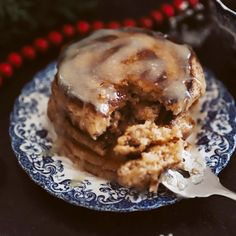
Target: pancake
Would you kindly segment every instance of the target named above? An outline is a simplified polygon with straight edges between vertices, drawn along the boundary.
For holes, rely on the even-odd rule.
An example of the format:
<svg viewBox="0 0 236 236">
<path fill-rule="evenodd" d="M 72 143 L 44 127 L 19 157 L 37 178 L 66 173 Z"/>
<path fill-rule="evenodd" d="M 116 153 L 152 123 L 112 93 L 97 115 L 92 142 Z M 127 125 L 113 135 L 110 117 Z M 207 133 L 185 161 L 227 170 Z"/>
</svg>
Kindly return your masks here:
<svg viewBox="0 0 236 236">
<path fill-rule="evenodd" d="M 135 28 L 125 28 L 116 30 L 98 30 L 90 36 L 78 42 L 71 44 L 62 51 L 58 65 L 58 70 L 52 85 L 52 92 L 48 105 L 48 115 L 53 124 L 58 137 L 58 152 L 78 161 L 79 165 L 92 174 L 114 180 L 125 186 L 157 191 L 159 177 L 166 168 L 178 168 L 183 161 L 182 153 L 189 145 L 185 140 L 191 133 L 195 123 L 190 114 L 189 110 L 205 92 L 205 80 L 202 68 L 193 50 L 188 46 L 174 43 L 165 35 L 147 30 Z M 150 165 L 156 167 L 151 170 Z"/>
<path fill-rule="evenodd" d="M 104 163 L 104 160 L 99 161 L 99 157 L 97 161 L 96 159 L 96 164 L 92 161 L 96 155 L 92 154 L 92 156 L 89 151 L 79 150 L 80 145 L 75 147 L 77 148 L 74 148 L 74 144 L 67 139 L 60 137 L 62 138 L 56 141 L 59 146 L 63 146 L 63 149 L 60 149 L 60 154 L 66 156 L 72 160 L 78 167 L 90 173 L 99 177 L 104 178 L 108 180 L 113 181 L 117 180 L 117 172 L 118 166 L 114 164 L 114 166 L 108 164 L 103 168 L 102 164 Z M 83 153 L 82 155 L 80 154 Z"/>
</svg>

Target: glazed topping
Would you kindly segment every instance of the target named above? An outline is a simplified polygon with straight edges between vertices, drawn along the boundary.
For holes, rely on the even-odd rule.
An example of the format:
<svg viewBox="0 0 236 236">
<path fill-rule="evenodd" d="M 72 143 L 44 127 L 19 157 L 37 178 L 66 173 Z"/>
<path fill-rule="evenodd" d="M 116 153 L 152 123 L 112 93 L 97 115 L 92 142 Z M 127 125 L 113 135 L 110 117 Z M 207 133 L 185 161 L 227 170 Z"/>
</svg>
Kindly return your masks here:
<svg viewBox="0 0 236 236">
<path fill-rule="evenodd" d="M 58 67 L 58 74 L 59 82 L 66 90 L 67 94 L 80 99 L 84 102 L 92 104 L 98 112 L 108 115 L 113 109 L 111 109 L 113 102 L 123 98 L 117 87 L 128 86 L 130 78 L 135 78 L 139 80 L 144 80 L 158 89 L 159 102 L 177 102 L 183 106 L 186 100 L 190 95 L 185 82 L 192 80 L 190 64 L 191 51 L 187 46 L 176 44 L 168 40 L 161 34 L 152 35 L 144 31 L 126 30 L 101 30 L 97 31 L 87 38 L 71 45 L 64 51 L 61 62 Z"/>
</svg>

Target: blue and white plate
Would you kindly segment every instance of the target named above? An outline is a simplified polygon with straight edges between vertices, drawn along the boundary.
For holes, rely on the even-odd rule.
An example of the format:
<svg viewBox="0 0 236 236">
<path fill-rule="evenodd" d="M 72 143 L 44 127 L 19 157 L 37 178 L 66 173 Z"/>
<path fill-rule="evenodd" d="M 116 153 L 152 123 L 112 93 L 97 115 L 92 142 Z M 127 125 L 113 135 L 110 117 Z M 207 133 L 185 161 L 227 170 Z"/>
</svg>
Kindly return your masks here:
<svg viewBox="0 0 236 236">
<path fill-rule="evenodd" d="M 48 98 L 51 92 L 50 85 L 56 72 L 56 63 L 52 63 L 48 67 L 37 74 L 32 81 L 25 86 L 15 103 L 14 109 L 11 115 L 10 134 L 12 141 L 12 147 L 21 166 L 34 181 L 50 193 L 55 196 L 75 205 L 81 206 L 96 210 L 105 211 L 126 212 L 146 210 L 154 209 L 177 202 L 179 200 L 174 194 L 162 187 L 161 186 L 158 194 L 151 194 L 147 192 L 140 193 L 132 189 L 126 188 L 91 175 L 78 169 L 70 160 L 54 153 L 53 142 L 55 135 L 46 114 Z M 207 81 L 207 91 L 206 95 L 201 102 L 201 117 L 205 117 L 201 121 L 196 140 L 197 147 L 202 155 L 206 158 L 207 163 L 212 169 L 217 174 L 226 166 L 235 147 L 236 129 L 236 111 L 234 101 L 232 97 L 223 85 L 223 84 L 214 78 L 213 74 L 206 70 L 205 73 Z"/>
</svg>

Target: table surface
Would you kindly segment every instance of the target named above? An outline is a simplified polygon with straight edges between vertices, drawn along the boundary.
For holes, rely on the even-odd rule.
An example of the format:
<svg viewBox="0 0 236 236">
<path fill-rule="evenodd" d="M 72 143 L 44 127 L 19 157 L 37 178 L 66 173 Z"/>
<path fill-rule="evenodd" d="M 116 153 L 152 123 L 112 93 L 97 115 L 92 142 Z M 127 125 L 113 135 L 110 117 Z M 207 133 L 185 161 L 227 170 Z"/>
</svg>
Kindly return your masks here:
<svg viewBox="0 0 236 236">
<path fill-rule="evenodd" d="M 37 60 L 33 62 L 29 62 L 19 71 L 15 75 L 0 91 L 0 180 L 0 235 L 86 235 L 90 236 L 101 235 L 149 235 L 156 236 L 161 234 L 166 235 L 170 234 L 177 235 L 236 235 L 236 202 L 223 197 L 215 196 L 203 199 L 191 199 L 183 200 L 175 204 L 147 212 L 121 213 L 98 212 L 71 205 L 50 195 L 32 181 L 20 167 L 11 148 L 11 141 L 8 133 L 9 123 L 9 116 L 15 100 L 25 83 L 30 80 L 37 71 L 43 68 L 49 63 L 57 58 L 58 52 L 54 51 L 47 55 L 41 57 Z M 212 69 L 219 79 L 223 81 L 229 89 L 233 96 L 236 97 L 235 69 L 230 63 L 228 52 L 221 47 L 221 43 L 215 35 L 211 35 L 202 48 L 197 51 L 201 61 L 204 65 Z M 236 155 L 234 154 L 229 164 L 220 175 L 221 182 L 230 189 L 236 192 Z"/>
</svg>

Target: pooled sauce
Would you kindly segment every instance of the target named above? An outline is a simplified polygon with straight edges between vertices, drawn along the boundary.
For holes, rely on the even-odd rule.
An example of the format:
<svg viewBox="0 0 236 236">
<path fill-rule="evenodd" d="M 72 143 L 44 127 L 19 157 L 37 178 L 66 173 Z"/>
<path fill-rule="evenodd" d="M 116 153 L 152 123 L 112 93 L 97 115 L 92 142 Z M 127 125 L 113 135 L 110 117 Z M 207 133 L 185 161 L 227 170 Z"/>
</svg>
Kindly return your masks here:
<svg viewBox="0 0 236 236">
<path fill-rule="evenodd" d="M 190 64 L 191 50 L 185 45 L 176 44 L 166 39 L 163 35 L 159 34 L 153 35 L 145 31 L 125 29 L 122 30 L 101 30 L 97 31 L 87 38 L 71 45 L 65 50 L 58 68 L 58 81 L 65 89 L 67 94 L 75 97 L 86 103 L 90 103 L 95 107 L 97 111 L 105 115 L 109 115 L 112 102 L 120 99 L 120 95 L 117 86 L 125 86 L 129 83 L 128 78 L 133 76 L 149 82 L 159 88 L 160 94 L 158 94 L 162 103 L 164 101 L 180 104 L 184 110 L 185 101 L 190 97 L 186 83 L 187 81 L 192 80 Z"/>
</svg>

